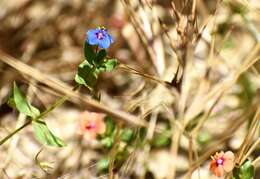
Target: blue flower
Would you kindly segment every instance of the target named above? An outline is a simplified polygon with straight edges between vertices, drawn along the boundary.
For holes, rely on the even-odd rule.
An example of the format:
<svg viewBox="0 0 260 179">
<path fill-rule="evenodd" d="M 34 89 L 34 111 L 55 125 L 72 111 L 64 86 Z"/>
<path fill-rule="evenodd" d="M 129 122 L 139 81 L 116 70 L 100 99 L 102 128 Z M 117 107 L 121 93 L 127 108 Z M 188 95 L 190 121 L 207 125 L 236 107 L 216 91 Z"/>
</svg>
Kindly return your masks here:
<svg viewBox="0 0 260 179">
<path fill-rule="evenodd" d="M 87 40 L 86 38 L 87 43 L 89 43 L 91 45 L 98 45 L 100 48 L 105 49 L 109 47 L 112 42 L 113 44 L 113 40 L 111 35 L 109 34 L 108 33 L 106 29 L 104 28 L 95 28 L 97 29 L 92 29 L 88 31 L 87 30 L 86 36 L 87 34 Z"/>
</svg>

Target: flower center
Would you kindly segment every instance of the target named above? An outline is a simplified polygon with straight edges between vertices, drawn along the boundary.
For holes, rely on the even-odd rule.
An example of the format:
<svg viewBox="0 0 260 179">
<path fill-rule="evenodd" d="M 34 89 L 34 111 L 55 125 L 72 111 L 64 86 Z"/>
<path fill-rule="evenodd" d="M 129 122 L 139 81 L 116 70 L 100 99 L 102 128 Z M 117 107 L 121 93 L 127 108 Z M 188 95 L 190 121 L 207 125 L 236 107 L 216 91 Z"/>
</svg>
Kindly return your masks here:
<svg viewBox="0 0 260 179">
<path fill-rule="evenodd" d="M 97 39 L 102 40 L 104 38 L 104 34 L 101 32 L 97 32 L 96 35 Z"/>
<path fill-rule="evenodd" d="M 223 165 L 224 161 L 223 157 L 222 157 L 218 159 L 217 158 L 216 162 L 218 166 L 221 165 Z"/>
<path fill-rule="evenodd" d="M 95 123 L 91 122 L 89 123 L 84 127 L 88 130 L 90 130 L 95 128 L 96 127 Z"/>
</svg>

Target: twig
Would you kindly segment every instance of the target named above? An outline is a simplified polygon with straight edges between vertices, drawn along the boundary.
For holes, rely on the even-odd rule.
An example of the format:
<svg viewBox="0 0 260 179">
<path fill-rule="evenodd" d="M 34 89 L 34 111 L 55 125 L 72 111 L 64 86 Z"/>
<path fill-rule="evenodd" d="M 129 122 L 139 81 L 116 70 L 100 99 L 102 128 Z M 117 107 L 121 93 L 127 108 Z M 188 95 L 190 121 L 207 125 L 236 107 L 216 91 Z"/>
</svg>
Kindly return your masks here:
<svg viewBox="0 0 260 179">
<path fill-rule="evenodd" d="M 146 123 L 143 121 L 141 121 L 136 117 L 130 114 L 120 110 L 115 109 L 111 109 L 111 107 L 105 106 L 105 105 L 98 102 L 89 98 L 88 96 L 80 94 L 80 93 L 72 91 L 71 90 L 72 87 L 59 80 L 41 72 L 38 70 L 16 59 L 1 51 L 0 52 L 0 60 L 14 68 L 20 72 L 28 76 L 45 85 L 49 86 L 49 87 L 63 95 L 67 95 L 68 96 L 70 101 L 77 104 L 84 104 L 89 108 L 93 110 L 94 109 L 97 111 L 105 113 L 113 117 L 117 120 L 122 121 L 129 124 L 133 126 L 146 126 Z"/>
</svg>

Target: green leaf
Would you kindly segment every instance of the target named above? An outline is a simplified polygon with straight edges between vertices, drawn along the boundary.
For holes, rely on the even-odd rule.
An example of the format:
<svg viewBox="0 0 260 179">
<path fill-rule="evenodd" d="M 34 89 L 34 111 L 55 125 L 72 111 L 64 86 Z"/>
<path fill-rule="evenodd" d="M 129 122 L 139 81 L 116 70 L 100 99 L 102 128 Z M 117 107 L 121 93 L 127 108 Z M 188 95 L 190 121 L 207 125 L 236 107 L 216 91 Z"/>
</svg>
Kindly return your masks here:
<svg viewBox="0 0 260 179">
<path fill-rule="evenodd" d="M 78 66 L 78 70 L 76 75 L 75 77 L 75 81 L 79 84 L 84 85 L 90 89 L 91 91 L 95 87 L 97 80 L 97 74 L 93 66 L 91 65 L 86 61 L 84 61 Z"/>
<path fill-rule="evenodd" d="M 253 179 L 254 175 L 254 168 L 250 160 L 247 160 L 243 165 L 238 168 L 236 167 L 233 171 L 233 179 Z"/>
<path fill-rule="evenodd" d="M 122 141 L 127 142 L 131 141 L 131 139 L 132 139 L 134 134 L 132 129 L 123 129 L 120 137 Z"/>
<path fill-rule="evenodd" d="M 169 124 L 166 123 L 161 126 L 162 128 L 160 132 L 161 133 L 155 133 L 153 138 L 151 142 L 152 146 L 157 147 L 161 147 L 168 146 L 171 142 L 171 135 L 170 128 Z"/>
<path fill-rule="evenodd" d="M 8 105 L 14 108 L 15 108 L 21 113 L 25 114 L 27 116 L 31 116 L 29 117 L 35 118 L 40 115 L 40 111 L 29 103 L 27 101 L 25 97 L 18 87 L 17 86 L 15 82 L 14 81 L 13 89 L 13 93 L 11 97 L 10 97 L 8 101 Z"/>
<path fill-rule="evenodd" d="M 86 41 L 84 44 L 84 54 L 85 58 L 88 62 L 89 64 L 93 64 L 93 62 L 95 59 L 96 55 L 91 45 L 89 45 Z"/>
<path fill-rule="evenodd" d="M 107 54 L 106 50 L 103 49 L 99 51 L 95 59 L 95 60 L 97 63 L 102 60 L 107 56 Z"/>
<path fill-rule="evenodd" d="M 106 126 L 106 130 L 105 135 L 107 136 L 111 136 L 112 135 L 115 128 L 115 125 L 111 117 L 110 116 L 106 116 L 105 120 Z"/>
<path fill-rule="evenodd" d="M 199 144 L 203 147 L 209 143 L 211 138 L 211 137 L 209 133 L 205 131 L 202 131 L 198 134 L 197 139 L 198 144 Z"/>
<path fill-rule="evenodd" d="M 122 149 L 122 151 L 119 151 L 116 155 L 115 165 L 118 169 L 119 168 L 122 166 L 129 156 L 129 150 L 128 152 L 127 148 L 123 148 L 125 149 Z"/>
<path fill-rule="evenodd" d="M 102 145 L 103 145 L 107 148 L 111 148 L 113 144 L 113 138 L 111 137 L 106 137 L 101 140 Z"/>
<path fill-rule="evenodd" d="M 54 135 L 49 129 L 47 125 L 44 121 L 38 120 L 37 121 L 33 121 L 32 123 L 34 131 L 36 137 L 42 144 L 52 146 L 58 147 L 62 147 L 65 146 L 65 143 L 59 138 Z"/>
<path fill-rule="evenodd" d="M 97 170 L 99 171 L 103 171 L 108 170 L 109 164 L 109 159 L 107 158 L 106 158 L 99 160 L 97 163 Z"/>
<path fill-rule="evenodd" d="M 152 141 L 152 145 L 156 147 L 163 147 L 168 145 L 172 142 L 171 141 L 170 137 L 163 132 L 161 133 L 159 133 L 155 134 L 155 135 Z"/>
<path fill-rule="evenodd" d="M 117 65 L 118 64 L 116 59 L 108 59 L 110 60 L 105 59 L 98 63 L 96 71 L 99 73 L 100 72 L 112 71 Z"/>
</svg>

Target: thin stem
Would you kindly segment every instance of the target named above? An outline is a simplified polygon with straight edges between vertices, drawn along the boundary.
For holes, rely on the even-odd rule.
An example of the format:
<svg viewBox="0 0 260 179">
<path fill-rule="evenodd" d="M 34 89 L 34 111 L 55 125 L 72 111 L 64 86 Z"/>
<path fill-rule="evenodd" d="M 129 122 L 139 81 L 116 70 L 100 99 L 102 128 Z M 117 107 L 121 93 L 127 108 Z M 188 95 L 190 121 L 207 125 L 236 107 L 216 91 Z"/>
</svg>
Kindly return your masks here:
<svg viewBox="0 0 260 179">
<path fill-rule="evenodd" d="M 123 123 L 119 123 L 117 129 L 116 128 L 116 133 L 114 139 L 115 142 L 112 148 L 110 155 L 109 170 L 109 179 L 113 179 L 114 177 L 113 172 L 115 159 L 117 151 L 117 146 L 119 142 L 120 138 L 120 131 L 122 124 Z"/>
<path fill-rule="evenodd" d="M 0 141 L 0 145 L 4 144 L 4 143 L 14 135 L 27 126 L 33 121 L 31 120 L 30 120 L 25 123 L 20 127 L 15 130 L 9 134 L 4 138 Z"/>
<path fill-rule="evenodd" d="M 169 86 L 172 85 L 168 82 L 157 78 L 157 77 L 150 75 L 140 72 L 133 68 L 125 64 L 123 64 L 121 63 L 118 67 L 129 72 L 143 77 L 154 81 L 159 83 L 163 85 Z"/>
</svg>

